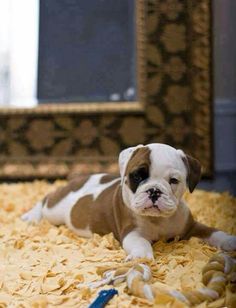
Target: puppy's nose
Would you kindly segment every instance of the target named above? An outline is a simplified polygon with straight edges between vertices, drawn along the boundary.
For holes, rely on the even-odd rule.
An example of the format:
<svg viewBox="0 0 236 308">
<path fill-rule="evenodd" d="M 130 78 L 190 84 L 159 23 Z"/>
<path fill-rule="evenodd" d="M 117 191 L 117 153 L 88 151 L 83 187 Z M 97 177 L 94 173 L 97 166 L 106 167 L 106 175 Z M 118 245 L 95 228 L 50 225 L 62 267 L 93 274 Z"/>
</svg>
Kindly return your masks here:
<svg viewBox="0 0 236 308">
<path fill-rule="evenodd" d="M 149 198 L 151 199 L 154 204 L 156 200 L 157 201 L 159 197 L 160 197 L 162 193 L 159 189 L 151 188 L 148 190 L 147 191 L 148 195 L 149 193 Z"/>
</svg>

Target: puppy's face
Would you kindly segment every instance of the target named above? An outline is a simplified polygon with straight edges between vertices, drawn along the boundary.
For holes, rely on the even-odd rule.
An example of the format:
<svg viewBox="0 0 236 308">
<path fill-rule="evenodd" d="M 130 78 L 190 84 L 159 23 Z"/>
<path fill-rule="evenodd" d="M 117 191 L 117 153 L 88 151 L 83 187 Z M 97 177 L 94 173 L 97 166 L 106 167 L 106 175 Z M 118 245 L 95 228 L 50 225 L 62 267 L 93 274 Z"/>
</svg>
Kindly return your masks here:
<svg viewBox="0 0 236 308">
<path fill-rule="evenodd" d="M 201 168 L 199 162 L 181 151 L 167 145 L 155 143 L 157 144 L 150 144 L 146 146 L 140 145 L 136 147 L 129 148 L 121 152 L 119 159 L 120 170 L 122 181 L 122 188 L 123 200 L 128 207 L 138 215 L 151 216 L 157 216 L 167 217 L 173 215 L 177 208 L 181 198 L 188 185 L 191 192 L 192 192 L 200 178 Z"/>
</svg>

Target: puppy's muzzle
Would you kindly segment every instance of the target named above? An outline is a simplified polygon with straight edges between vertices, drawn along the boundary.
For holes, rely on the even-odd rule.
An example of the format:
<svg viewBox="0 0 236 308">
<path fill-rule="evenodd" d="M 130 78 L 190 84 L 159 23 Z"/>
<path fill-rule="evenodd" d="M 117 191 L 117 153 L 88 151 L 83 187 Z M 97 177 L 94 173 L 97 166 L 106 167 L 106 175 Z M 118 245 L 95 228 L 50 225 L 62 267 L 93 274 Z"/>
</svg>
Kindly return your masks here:
<svg viewBox="0 0 236 308">
<path fill-rule="evenodd" d="M 148 193 L 149 197 L 153 203 L 153 204 L 158 200 L 162 193 L 159 189 L 155 188 L 151 188 L 146 191 Z"/>
</svg>

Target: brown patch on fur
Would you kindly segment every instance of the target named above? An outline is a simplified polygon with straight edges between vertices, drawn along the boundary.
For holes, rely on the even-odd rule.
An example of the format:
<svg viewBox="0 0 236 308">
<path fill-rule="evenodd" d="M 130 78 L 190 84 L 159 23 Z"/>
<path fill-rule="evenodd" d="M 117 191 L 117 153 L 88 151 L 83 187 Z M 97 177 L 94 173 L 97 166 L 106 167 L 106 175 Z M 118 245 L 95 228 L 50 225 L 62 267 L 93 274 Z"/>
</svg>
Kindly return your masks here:
<svg viewBox="0 0 236 308">
<path fill-rule="evenodd" d="M 91 195 L 83 197 L 76 203 L 72 209 L 71 214 L 71 221 L 74 227 L 80 229 L 85 229 L 88 225 L 91 232 L 96 233 L 103 235 L 113 232 L 115 238 L 121 242 L 128 232 L 134 229 L 134 225 L 131 211 L 124 205 L 122 197 L 120 182 L 118 181 L 106 189 L 94 200 Z"/>
<path fill-rule="evenodd" d="M 149 147 L 144 146 L 144 147 L 139 148 L 134 151 L 128 163 L 126 168 L 125 175 L 127 175 L 138 168 L 138 167 L 145 166 L 149 168 L 150 164 L 151 164 L 150 159 L 150 155 L 151 149 L 150 151 Z"/>
<path fill-rule="evenodd" d="M 200 162 L 196 159 L 188 155 L 185 155 L 187 156 L 182 158 L 182 159 L 186 166 L 188 171 L 187 180 L 187 182 L 190 192 L 193 192 L 194 189 L 200 180 L 201 176 L 201 166 Z"/>
<path fill-rule="evenodd" d="M 102 211 L 96 212 L 94 213 L 93 218 L 92 231 L 97 232 L 101 234 L 106 234 L 113 231 L 115 237 L 121 242 L 128 232 L 134 229 L 134 225 L 131 211 L 127 207 L 123 202 L 122 194 L 121 190 L 120 181 L 112 185 L 102 192 L 98 197 L 95 203 L 102 208 Z M 105 220 L 108 224 L 106 227 L 104 224 Z"/>
<path fill-rule="evenodd" d="M 80 229 L 85 229 L 88 225 L 90 221 L 91 213 L 91 204 L 93 203 L 93 199 L 92 195 L 87 195 L 78 200 L 74 206 L 73 207 L 70 214 L 71 216 L 71 222 L 74 227 Z"/>
<path fill-rule="evenodd" d="M 198 222 L 195 222 L 195 223 L 192 230 L 191 231 L 191 236 L 193 236 L 198 237 L 203 239 L 206 238 L 210 237 L 212 233 L 218 231 L 216 228 L 209 227 L 205 225 Z"/>
<path fill-rule="evenodd" d="M 150 154 L 151 150 L 147 147 L 142 147 L 137 149 L 133 152 L 133 153 L 127 165 L 126 172 L 125 170 L 125 175 L 129 175 L 136 170 L 143 167 L 147 170 L 147 174 L 149 171 L 149 167 L 151 163 L 150 160 Z M 133 192 L 135 192 L 137 188 L 137 183 L 133 182 L 128 176 L 128 185 Z"/>
<path fill-rule="evenodd" d="M 48 194 L 46 198 L 46 200 L 44 200 L 44 205 L 47 200 L 47 207 L 50 208 L 51 208 L 57 205 L 57 203 L 61 200 L 72 191 L 76 191 L 80 189 L 87 181 L 89 177 L 87 176 L 79 176 L 75 177 L 73 177 L 73 179 L 71 181 L 70 180 L 66 186 L 60 187 L 54 192 Z"/>
<path fill-rule="evenodd" d="M 76 178 L 82 177 L 86 175 L 81 175 L 81 173 L 75 172 L 71 173 L 70 173 L 67 178 L 68 181 L 70 181 Z"/>
<path fill-rule="evenodd" d="M 111 182 L 113 180 L 117 179 L 118 177 L 119 176 L 108 174 L 104 175 L 100 180 L 100 184 L 105 184 Z"/>
<path fill-rule="evenodd" d="M 202 239 L 210 237 L 212 233 L 218 231 L 217 229 L 210 227 L 209 227 L 194 220 L 194 219 L 191 213 L 190 213 L 188 221 L 186 225 L 184 234 L 181 238 L 185 240 L 187 240 L 191 238 L 192 237 L 197 237 Z"/>
</svg>

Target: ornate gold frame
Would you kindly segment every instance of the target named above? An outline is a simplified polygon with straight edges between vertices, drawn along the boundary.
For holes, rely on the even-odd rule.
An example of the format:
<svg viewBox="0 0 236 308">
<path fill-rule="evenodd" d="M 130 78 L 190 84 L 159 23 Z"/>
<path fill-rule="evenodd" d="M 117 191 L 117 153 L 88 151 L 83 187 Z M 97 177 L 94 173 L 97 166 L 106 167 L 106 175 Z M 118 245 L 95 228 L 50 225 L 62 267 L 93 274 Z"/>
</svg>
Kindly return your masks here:
<svg viewBox="0 0 236 308">
<path fill-rule="evenodd" d="M 211 101 L 212 94 L 211 75 L 211 13 L 210 0 L 201 0 L 197 1 L 187 0 L 182 1 L 178 0 L 136 0 L 137 38 L 137 53 L 138 101 L 114 103 L 110 102 L 98 103 L 94 102 L 74 104 L 55 104 L 45 105 L 30 109 L 4 108 L 0 109 L 0 179 L 54 178 L 64 177 L 70 172 L 78 171 L 83 173 L 99 171 L 117 171 L 117 155 L 122 148 L 139 143 L 160 142 L 165 142 L 181 148 L 198 158 L 204 166 L 204 173 L 207 177 L 212 174 L 213 162 L 212 154 Z"/>
</svg>

